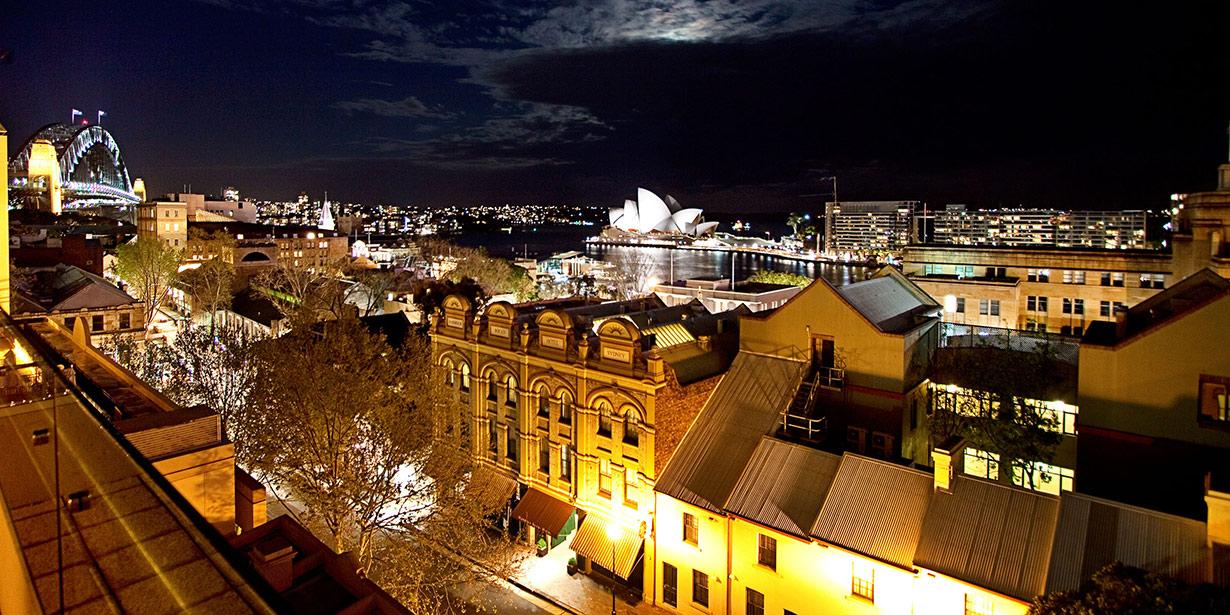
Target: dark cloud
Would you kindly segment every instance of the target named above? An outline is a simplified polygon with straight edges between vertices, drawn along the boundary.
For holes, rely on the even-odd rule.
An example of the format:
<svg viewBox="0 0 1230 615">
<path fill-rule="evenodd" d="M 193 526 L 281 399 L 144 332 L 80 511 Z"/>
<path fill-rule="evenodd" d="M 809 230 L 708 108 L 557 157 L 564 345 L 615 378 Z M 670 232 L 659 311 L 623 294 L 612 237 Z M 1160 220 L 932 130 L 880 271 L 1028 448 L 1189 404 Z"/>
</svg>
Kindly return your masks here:
<svg viewBox="0 0 1230 615">
<path fill-rule="evenodd" d="M 414 96 L 409 96 L 401 100 L 363 99 L 340 101 L 333 104 L 333 108 L 352 113 L 370 113 L 381 117 L 452 119 L 453 114 L 445 111 L 438 107 L 432 107 L 424 103 Z"/>
</svg>

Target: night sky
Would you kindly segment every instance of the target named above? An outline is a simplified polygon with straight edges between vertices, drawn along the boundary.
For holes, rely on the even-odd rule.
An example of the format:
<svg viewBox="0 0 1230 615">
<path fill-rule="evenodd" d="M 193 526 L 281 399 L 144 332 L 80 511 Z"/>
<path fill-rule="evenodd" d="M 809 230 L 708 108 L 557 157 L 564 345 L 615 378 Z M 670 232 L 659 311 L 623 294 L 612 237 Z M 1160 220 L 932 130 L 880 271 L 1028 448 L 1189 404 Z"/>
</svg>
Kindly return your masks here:
<svg viewBox="0 0 1230 615">
<path fill-rule="evenodd" d="M 334 199 L 426 204 L 524 202 L 618 204 L 640 185 L 677 196 L 685 205 L 738 212 L 813 209 L 829 197 L 826 177 L 836 174 L 841 199 L 916 199 L 939 205 L 1141 208 L 1164 206 L 1169 193 L 1209 189 L 1226 154 L 1230 99 L 1230 2 L 1152 3 L 840 0 L 810 2 L 597 0 L 575 4 L 334 0 L 143 2 L 68 3 L 45 1 L 13 3 L 0 14 L 0 47 L 10 54 L 0 65 L 0 120 L 10 131 L 11 151 L 42 124 L 69 119 L 69 109 L 104 110 L 133 175 L 145 178 L 152 192 L 176 190 L 189 182 L 198 193 L 233 184 L 254 198 L 286 198 L 328 190 Z"/>
</svg>

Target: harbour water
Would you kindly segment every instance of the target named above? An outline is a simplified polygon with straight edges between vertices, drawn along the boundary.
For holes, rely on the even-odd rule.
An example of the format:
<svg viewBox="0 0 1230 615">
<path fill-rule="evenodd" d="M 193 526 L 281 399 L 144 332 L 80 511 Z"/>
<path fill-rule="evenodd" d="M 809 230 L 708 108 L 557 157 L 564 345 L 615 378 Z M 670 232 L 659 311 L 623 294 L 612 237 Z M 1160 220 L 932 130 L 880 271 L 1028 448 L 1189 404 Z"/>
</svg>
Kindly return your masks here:
<svg viewBox="0 0 1230 615">
<path fill-rule="evenodd" d="M 568 251 L 582 252 L 594 258 L 608 261 L 624 258 L 632 251 L 651 256 L 657 267 L 654 276 L 663 281 L 671 279 L 679 280 L 698 277 L 729 277 L 733 274 L 739 281 L 761 270 L 780 271 L 801 274 L 812 278 L 821 277 L 836 285 L 843 285 L 864 279 L 873 270 L 863 265 L 802 262 L 760 254 L 743 254 L 717 251 L 585 244 L 585 239 L 600 232 L 600 228 L 592 226 L 549 225 L 538 227 L 515 227 L 511 233 L 503 231 L 471 232 L 453 238 L 458 244 L 486 248 L 491 255 L 507 258 L 527 257 L 540 260 L 557 253 Z"/>
</svg>

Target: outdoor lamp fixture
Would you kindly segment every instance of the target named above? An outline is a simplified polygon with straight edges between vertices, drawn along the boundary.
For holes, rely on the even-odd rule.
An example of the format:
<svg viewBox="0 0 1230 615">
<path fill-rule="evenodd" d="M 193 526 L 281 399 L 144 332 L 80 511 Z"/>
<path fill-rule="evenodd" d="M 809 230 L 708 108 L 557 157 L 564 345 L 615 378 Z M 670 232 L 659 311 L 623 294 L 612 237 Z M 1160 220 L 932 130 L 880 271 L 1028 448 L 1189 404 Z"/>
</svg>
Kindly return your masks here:
<svg viewBox="0 0 1230 615">
<path fill-rule="evenodd" d="M 615 561 L 616 555 L 616 541 L 620 534 L 618 526 L 613 522 L 609 522 L 605 528 L 606 534 L 611 545 L 612 560 L 610 569 L 611 575 L 611 591 L 612 603 L 611 615 L 616 615 L 616 565 Z"/>
</svg>

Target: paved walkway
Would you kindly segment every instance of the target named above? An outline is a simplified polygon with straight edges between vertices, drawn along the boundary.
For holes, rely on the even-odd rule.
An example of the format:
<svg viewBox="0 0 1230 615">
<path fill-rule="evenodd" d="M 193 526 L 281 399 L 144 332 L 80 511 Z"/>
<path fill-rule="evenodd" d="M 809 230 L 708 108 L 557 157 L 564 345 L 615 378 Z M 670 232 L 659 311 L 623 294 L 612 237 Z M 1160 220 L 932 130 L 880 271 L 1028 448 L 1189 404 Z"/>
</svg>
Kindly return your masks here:
<svg viewBox="0 0 1230 615">
<path fill-rule="evenodd" d="M 572 576 L 567 575 L 567 562 L 573 555 L 566 542 L 552 549 L 545 557 L 538 557 L 532 553 L 522 563 L 521 572 L 512 579 L 515 583 L 523 585 L 531 590 L 576 613 L 585 615 L 611 613 L 611 585 L 604 579 L 591 577 L 579 572 Z M 631 606 L 626 600 L 628 593 L 622 586 L 617 596 L 616 613 L 623 615 L 660 615 L 668 612 L 643 601 Z"/>
</svg>

